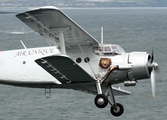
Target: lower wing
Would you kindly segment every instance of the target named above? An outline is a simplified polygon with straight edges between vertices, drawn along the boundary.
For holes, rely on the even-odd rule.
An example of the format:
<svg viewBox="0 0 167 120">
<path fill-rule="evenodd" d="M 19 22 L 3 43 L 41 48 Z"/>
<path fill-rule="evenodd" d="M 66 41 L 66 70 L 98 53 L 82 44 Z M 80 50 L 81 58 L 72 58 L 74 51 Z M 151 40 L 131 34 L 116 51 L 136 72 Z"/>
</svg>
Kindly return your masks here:
<svg viewBox="0 0 167 120">
<path fill-rule="evenodd" d="M 69 56 L 65 55 L 60 55 L 58 56 L 52 56 L 46 57 L 39 59 L 35 60 L 35 62 L 39 65 L 54 77 L 62 83 L 61 86 L 65 87 L 63 88 L 73 89 L 75 90 L 84 92 L 92 94 L 97 94 L 96 87 L 95 88 L 95 83 L 96 79 L 91 76 L 73 61 Z M 118 87 L 116 87 L 112 86 L 113 90 L 113 93 L 116 95 L 130 95 L 131 93 Z M 106 89 L 105 87 L 102 89 Z"/>
</svg>

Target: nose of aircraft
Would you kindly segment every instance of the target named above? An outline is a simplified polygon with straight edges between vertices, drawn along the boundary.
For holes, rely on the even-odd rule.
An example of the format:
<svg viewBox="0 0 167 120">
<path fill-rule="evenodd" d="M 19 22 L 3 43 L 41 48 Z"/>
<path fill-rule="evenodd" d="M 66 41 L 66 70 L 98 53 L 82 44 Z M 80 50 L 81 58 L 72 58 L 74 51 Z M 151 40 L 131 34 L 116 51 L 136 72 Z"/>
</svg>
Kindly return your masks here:
<svg viewBox="0 0 167 120">
<path fill-rule="evenodd" d="M 129 54 L 128 63 L 129 63 L 133 66 L 132 70 L 133 76 L 136 80 L 145 79 L 150 77 L 150 74 L 148 68 L 148 62 L 150 58 L 151 58 L 149 54 L 145 52 L 132 52 Z"/>
<path fill-rule="evenodd" d="M 130 53 L 128 62 L 132 64 L 133 68 L 132 71 L 133 75 L 136 80 L 142 79 L 151 78 L 152 95 L 153 98 L 155 98 L 155 70 L 157 70 L 158 66 L 158 65 L 154 60 L 154 54 L 152 51 L 152 55 L 150 55 L 146 52 L 133 52 L 131 53 Z"/>
</svg>

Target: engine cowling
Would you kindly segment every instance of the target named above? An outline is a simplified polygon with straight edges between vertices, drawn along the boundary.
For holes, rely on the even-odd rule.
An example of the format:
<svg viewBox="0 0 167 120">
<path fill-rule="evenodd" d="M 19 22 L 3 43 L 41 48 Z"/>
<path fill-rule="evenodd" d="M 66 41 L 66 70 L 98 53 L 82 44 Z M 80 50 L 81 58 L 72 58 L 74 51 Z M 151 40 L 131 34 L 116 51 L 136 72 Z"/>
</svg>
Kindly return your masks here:
<svg viewBox="0 0 167 120">
<path fill-rule="evenodd" d="M 135 80 L 144 79 L 148 78 L 150 77 L 150 73 L 148 68 L 149 58 L 150 60 L 150 55 L 146 52 L 131 52 L 130 54 L 129 52 L 128 63 L 132 65 L 131 74 Z"/>
</svg>

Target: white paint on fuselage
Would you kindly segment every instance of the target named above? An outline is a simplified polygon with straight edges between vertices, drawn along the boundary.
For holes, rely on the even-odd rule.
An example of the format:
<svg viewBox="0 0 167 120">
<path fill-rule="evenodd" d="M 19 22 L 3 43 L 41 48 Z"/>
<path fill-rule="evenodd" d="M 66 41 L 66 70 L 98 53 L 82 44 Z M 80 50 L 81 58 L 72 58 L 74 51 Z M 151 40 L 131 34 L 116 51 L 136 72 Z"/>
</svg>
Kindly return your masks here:
<svg viewBox="0 0 167 120">
<path fill-rule="evenodd" d="M 50 83 L 61 84 L 58 80 L 51 75 L 41 67 L 37 64 L 36 64 L 35 60 L 40 58 L 52 55 L 59 54 L 60 54 L 60 50 L 55 47 L 41 47 L 41 48 L 23 49 L 18 50 L 2 51 L 0 53 L 0 82 L 11 83 L 33 83 Z"/>
<path fill-rule="evenodd" d="M 48 83 L 55 84 L 61 84 L 61 81 L 58 80 L 36 63 L 35 60 L 41 58 L 48 56 L 56 55 L 60 55 L 61 54 L 60 50 L 55 47 L 40 47 L 42 48 L 22 49 L 18 50 L 2 51 L 0 53 L 0 83 L 10 84 L 14 83 L 23 84 L 45 84 L 47 85 Z M 125 54 L 113 56 L 107 55 L 109 56 L 99 56 L 95 54 L 85 53 L 85 55 L 83 54 L 75 55 L 77 54 L 72 54 L 68 53 L 71 51 L 66 52 L 75 62 L 77 58 L 81 58 L 82 62 L 77 64 L 94 78 L 99 76 L 99 74 L 103 77 L 106 74 L 107 70 L 105 70 L 104 74 L 103 74 L 99 73 L 100 68 L 99 69 L 99 64 L 100 58 L 110 58 L 112 62 L 112 65 L 127 65 L 128 59 L 128 54 L 125 53 Z M 116 80 L 121 81 L 127 79 L 124 72 L 120 72 L 121 75 L 113 74 L 109 76 L 107 82 L 111 82 Z M 84 59 L 88 56 L 89 56 L 90 60 L 89 64 L 85 62 L 85 60 Z"/>
</svg>

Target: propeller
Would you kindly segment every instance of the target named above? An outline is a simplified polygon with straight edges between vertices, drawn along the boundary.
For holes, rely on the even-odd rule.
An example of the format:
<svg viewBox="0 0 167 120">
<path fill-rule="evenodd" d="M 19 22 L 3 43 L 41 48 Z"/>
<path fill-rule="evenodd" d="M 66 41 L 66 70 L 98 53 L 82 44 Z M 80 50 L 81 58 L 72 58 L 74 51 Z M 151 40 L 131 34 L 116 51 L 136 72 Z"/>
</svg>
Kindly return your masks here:
<svg viewBox="0 0 167 120">
<path fill-rule="evenodd" d="M 154 51 L 152 47 L 152 53 L 149 67 L 151 71 L 151 81 L 152 93 L 152 97 L 155 98 L 155 71 L 158 67 L 158 65 L 155 61 L 154 63 Z"/>
<path fill-rule="evenodd" d="M 151 59 L 151 63 L 153 63 L 154 59 L 154 50 L 152 45 L 152 52 Z"/>
<path fill-rule="evenodd" d="M 155 75 L 154 70 L 152 70 L 151 75 L 151 81 L 152 93 L 152 97 L 155 98 Z"/>
</svg>

